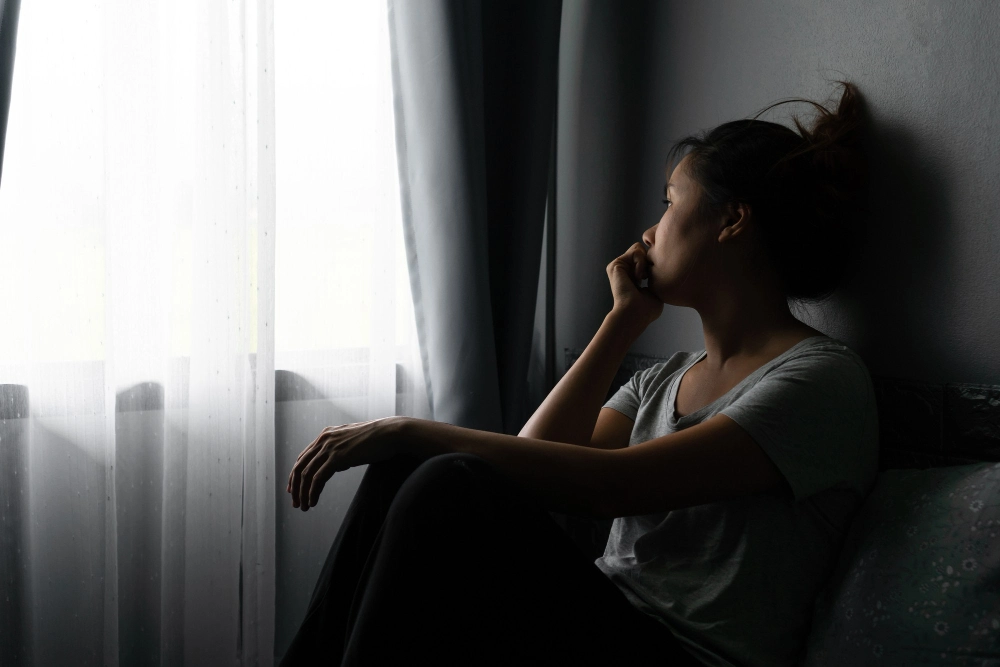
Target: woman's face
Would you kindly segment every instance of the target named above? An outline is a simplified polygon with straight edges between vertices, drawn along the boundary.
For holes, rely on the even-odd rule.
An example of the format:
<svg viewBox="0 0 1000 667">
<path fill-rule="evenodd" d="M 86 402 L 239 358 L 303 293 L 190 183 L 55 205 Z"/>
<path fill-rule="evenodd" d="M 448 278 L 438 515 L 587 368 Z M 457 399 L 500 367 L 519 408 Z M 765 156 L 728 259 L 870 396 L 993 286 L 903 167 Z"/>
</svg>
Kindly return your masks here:
<svg viewBox="0 0 1000 667">
<path fill-rule="evenodd" d="M 690 298 L 699 287 L 707 267 L 705 260 L 709 260 L 718 234 L 717 226 L 701 217 L 698 209 L 702 191 L 698 183 L 687 175 L 688 155 L 675 168 L 666 185 L 666 199 L 670 202 L 658 223 L 645 231 L 641 238 L 647 246 L 647 259 L 649 263 L 649 288 L 662 302 L 673 305 L 690 305 Z"/>
</svg>

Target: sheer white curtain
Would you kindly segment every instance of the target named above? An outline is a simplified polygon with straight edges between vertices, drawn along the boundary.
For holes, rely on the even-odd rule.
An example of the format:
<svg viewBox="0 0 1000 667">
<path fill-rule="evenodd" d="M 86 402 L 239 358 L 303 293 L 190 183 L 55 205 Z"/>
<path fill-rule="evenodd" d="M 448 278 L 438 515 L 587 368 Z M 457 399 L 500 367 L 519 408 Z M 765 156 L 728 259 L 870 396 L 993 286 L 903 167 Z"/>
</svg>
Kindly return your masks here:
<svg viewBox="0 0 1000 667">
<path fill-rule="evenodd" d="M 282 612 L 276 609 L 276 553 L 294 563 L 294 529 L 281 531 L 288 463 L 324 425 L 402 413 L 426 416 L 398 218 L 391 107 L 382 2 L 353 15 L 310 1 L 275 17 L 271 0 L 158 0 L 36 0 L 22 4 L 0 203 L 0 507 L 4 532 L 0 557 L 6 599 L 0 613 L 23 664 L 272 664 Z M 347 57 L 334 51 L 336 30 L 352 33 L 361 45 Z M 312 550 L 328 546 L 337 525 L 313 526 Z M 289 601 L 308 596 L 308 576 L 286 579 Z M 332 113 L 366 106 L 370 129 Z M 323 493 L 349 497 L 356 474 Z M 327 91 L 325 100 L 303 98 L 310 87 Z M 352 76 L 370 88 L 349 93 Z M 323 37 L 312 23 L 329 22 Z"/>
<path fill-rule="evenodd" d="M 305 513 L 292 507 L 284 486 L 296 458 L 325 425 L 355 422 L 396 414 L 431 418 L 417 341 L 402 230 L 395 144 L 387 12 L 385 2 L 294 2 L 275 3 L 277 220 L 275 334 L 277 381 L 276 412 L 277 574 L 275 655 L 283 655 L 304 617 L 317 576 L 366 466 L 335 475 L 327 484 L 318 504 Z"/>
</svg>

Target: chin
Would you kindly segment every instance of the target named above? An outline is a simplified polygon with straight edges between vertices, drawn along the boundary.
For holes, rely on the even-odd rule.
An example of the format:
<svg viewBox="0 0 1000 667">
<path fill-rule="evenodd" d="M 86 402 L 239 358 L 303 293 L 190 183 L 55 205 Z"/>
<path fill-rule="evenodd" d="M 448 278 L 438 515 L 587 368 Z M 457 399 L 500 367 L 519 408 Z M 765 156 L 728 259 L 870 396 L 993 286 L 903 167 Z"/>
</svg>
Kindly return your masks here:
<svg viewBox="0 0 1000 667">
<path fill-rule="evenodd" d="M 658 283 L 653 291 L 656 297 L 666 305 L 682 307 L 689 306 L 689 300 L 678 290 L 676 285 L 659 285 Z"/>
</svg>

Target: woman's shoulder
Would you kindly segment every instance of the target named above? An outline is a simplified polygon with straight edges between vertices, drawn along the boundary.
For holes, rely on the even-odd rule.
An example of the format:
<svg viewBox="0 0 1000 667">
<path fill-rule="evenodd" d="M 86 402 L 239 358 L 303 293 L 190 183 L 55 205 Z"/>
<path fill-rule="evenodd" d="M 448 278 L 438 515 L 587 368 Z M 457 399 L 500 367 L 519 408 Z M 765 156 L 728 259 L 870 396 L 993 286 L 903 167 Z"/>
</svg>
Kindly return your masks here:
<svg viewBox="0 0 1000 667">
<path fill-rule="evenodd" d="M 695 352 L 677 351 L 664 361 L 657 362 L 635 373 L 633 378 L 637 389 L 643 395 L 670 381 L 675 374 L 695 362 L 705 351 Z"/>
<path fill-rule="evenodd" d="M 665 379 L 682 369 L 695 362 L 706 351 L 702 350 L 693 352 L 683 351 L 677 351 L 664 361 L 658 362 L 643 371 L 647 378 L 655 378 L 659 380 Z"/>
<path fill-rule="evenodd" d="M 812 380 L 822 383 L 827 389 L 836 386 L 849 392 L 859 392 L 869 398 L 873 398 L 873 386 L 870 373 L 862 357 L 845 342 L 824 334 L 820 334 L 803 339 L 773 361 L 770 367 L 764 375 L 793 376 L 807 381 Z"/>
<path fill-rule="evenodd" d="M 859 354 L 843 341 L 824 334 L 818 334 L 803 339 L 791 347 L 782 357 L 786 360 L 798 359 L 811 360 L 817 363 L 824 361 L 845 363 L 857 365 L 867 371 L 866 365 Z"/>
</svg>

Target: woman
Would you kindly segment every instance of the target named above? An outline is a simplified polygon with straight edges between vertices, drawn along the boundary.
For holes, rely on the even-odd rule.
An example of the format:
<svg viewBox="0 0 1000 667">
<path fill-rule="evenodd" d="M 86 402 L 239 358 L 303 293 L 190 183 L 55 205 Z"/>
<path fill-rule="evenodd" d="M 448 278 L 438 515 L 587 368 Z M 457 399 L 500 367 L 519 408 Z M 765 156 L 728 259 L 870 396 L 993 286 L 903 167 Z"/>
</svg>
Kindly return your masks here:
<svg viewBox="0 0 1000 667">
<path fill-rule="evenodd" d="M 844 89 L 836 112 L 822 108 L 812 131 L 755 120 L 735 121 L 675 144 L 669 160 L 690 148 L 668 176 L 664 215 L 630 249 L 606 266 L 615 304 L 593 339 L 516 437 L 400 417 L 327 428 L 298 458 L 287 484 L 295 508 L 309 509 L 332 474 L 365 463 L 369 467 L 321 574 L 305 620 L 282 664 L 531 664 L 598 664 L 614 660 L 640 664 L 773 666 L 794 664 L 803 651 L 814 599 L 829 572 L 850 518 L 874 482 L 877 458 L 877 421 L 871 380 L 857 354 L 791 315 L 788 299 L 819 299 L 837 287 L 858 229 L 867 180 L 859 139 L 862 104 L 852 83 Z M 661 314 L 664 303 L 694 308 L 702 318 L 705 348 L 640 371 L 606 403 L 602 402 L 631 343 Z M 547 511 L 615 518 L 604 556 L 593 563 L 579 553 Z"/>
</svg>

